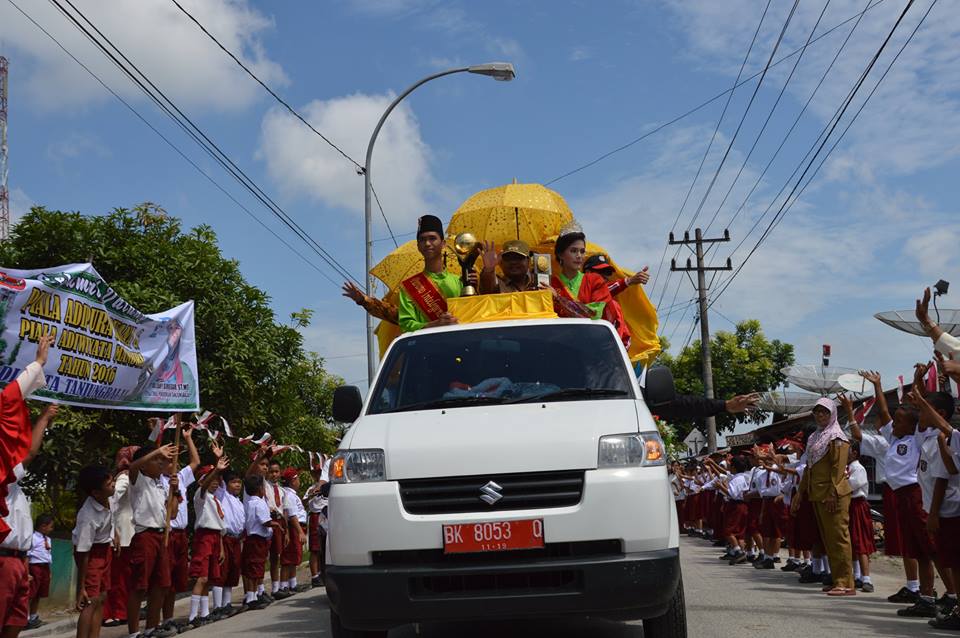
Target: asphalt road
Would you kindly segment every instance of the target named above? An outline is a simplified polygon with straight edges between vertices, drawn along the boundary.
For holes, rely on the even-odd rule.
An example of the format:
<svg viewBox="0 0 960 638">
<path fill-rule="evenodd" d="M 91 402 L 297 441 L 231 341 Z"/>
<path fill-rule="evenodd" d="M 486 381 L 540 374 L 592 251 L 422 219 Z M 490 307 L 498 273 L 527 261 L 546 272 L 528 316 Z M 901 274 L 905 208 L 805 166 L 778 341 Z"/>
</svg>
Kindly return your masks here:
<svg viewBox="0 0 960 638">
<path fill-rule="evenodd" d="M 820 637 L 957 636 L 957 632 L 935 631 L 924 620 L 899 618 L 896 614 L 898 606 L 886 602 L 885 597 L 902 586 L 902 573 L 893 562 L 880 558 L 873 569 L 877 593 L 837 599 L 825 597 L 816 586 L 798 584 L 796 575 L 773 571 L 758 571 L 747 565 L 731 567 L 717 560 L 720 552 L 703 541 L 684 538 L 681 552 L 687 607 L 689 634 L 692 638 L 726 638 L 757 635 L 766 638 Z M 264 610 L 245 613 L 191 632 L 190 638 L 318 638 L 330 635 L 326 600 L 322 589 L 315 589 L 274 604 Z M 623 624 L 597 620 L 560 618 L 556 620 L 533 622 L 448 624 L 423 625 L 420 629 L 420 636 L 435 637 L 532 638 L 536 636 L 610 638 L 643 637 L 641 623 Z M 413 625 L 392 630 L 389 638 L 412 638 L 418 635 Z M 120 629 L 104 629 L 101 638 L 121 638 L 127 634 Z M 38 635 L 42 630 L 22 633 L 23 638 Z"/>
</svg>

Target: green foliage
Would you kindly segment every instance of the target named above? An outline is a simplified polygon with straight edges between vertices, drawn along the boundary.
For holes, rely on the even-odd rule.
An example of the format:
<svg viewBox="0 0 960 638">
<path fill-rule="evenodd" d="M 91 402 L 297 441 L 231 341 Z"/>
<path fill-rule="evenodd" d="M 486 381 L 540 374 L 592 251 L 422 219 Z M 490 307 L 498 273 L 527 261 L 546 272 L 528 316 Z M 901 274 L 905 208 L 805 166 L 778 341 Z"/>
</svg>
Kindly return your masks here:
<svg viewBox="0 0 960 638">
<path fill-rule="evenodd" d="M 773 390 L 782 384 L 785 379 L 779 370 L 794 363 L 794 349 L 792 345 L 776 340 L 767 340 L 758 320 L 744 320 L 737 324 L 735 332 L 717 331 L 711 341 L 712 364 L 715 397 L 728 399 L 736 395 Z M 701 344 L 697 339 L 674 357 L 664 351 L 657 362 L 669 366 L 673 374 L 678 393 L 703 395 Z M 718 431 L 732 431 L 737 422 L 763 423 L 767 416 L 766 412 L 738 415 L 721 414 L 716 417 Z M 679 439 L 683 439 L 696 424 L 690 423 L 677 423 Z"/>
<path fill-rule="evenodd" d="M 92 260 L 99 273 L 120 295 L 144 313 L 156 313 L 192 299 L 196 302 L 196 335 L 202 406 L 227 418 L 237 435 L 269 430 L 282 443 L 297 444 L 314 451 L 332 450 L 334 432 L 328 428 L 333 387 L 342 382 L 324 372 L 321 358 L 304 351 L 299 329 L 309 324 L 312 315 L 307 309 L 293 314 L 291 326 L 277 321 L 265 291 L 246 282 L 236 261 L 222 257 L 213 229 L 203 224 L 184 233 L 178 219 L 169 216 L 158 205 L 146 203 L 131 210 L 119 208 L 102 217 L 34 208 L 12 230 L 10 240 L 0 245 L 0 265 L 27 270 Z M 48 432 L 41 455 L 33 462 L 29 486 L 35 497 L 58 503 L 81 467 L 92 462 L 112 466 L 115 451 L 124 445 L 145 443 L 148 432 L 143 413 L 63 408 Z M 284 463 L 304 465 L 306 461 L 291 453 Z M 228 452 L 236 458 L 250 453 L 228 447 Z M 201 448 L 206 447 L 203 434 L 195 437 Z"/>
</svg>

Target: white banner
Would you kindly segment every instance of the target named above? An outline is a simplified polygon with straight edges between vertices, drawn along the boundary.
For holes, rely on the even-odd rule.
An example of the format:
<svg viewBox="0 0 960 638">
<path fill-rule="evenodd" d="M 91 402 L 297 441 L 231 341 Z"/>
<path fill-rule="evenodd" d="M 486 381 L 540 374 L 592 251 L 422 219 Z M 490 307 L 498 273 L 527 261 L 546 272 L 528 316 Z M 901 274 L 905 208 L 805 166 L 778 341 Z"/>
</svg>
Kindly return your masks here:
<svg viewBox="0 0 960 638">
<path fill-rule="evenodd" d="M 193 300 L 164 312 L 146 316 L 125 301 L 104 281 L 91 264 L 75 264 L 38 270 L 3 269 L 0 273 L 0 321 L 4 325 L 0 347 L 0 384 L 12 381 L 26 365 L 35 359 L 36 345 L 42 335 L 51 334 L 56 336 L 45 367 L 47 387 L 32 394 L 31 398 L 84 407 L 166 412 L 199 410 L 199 379 L 196 359 Z"/>
</svg>

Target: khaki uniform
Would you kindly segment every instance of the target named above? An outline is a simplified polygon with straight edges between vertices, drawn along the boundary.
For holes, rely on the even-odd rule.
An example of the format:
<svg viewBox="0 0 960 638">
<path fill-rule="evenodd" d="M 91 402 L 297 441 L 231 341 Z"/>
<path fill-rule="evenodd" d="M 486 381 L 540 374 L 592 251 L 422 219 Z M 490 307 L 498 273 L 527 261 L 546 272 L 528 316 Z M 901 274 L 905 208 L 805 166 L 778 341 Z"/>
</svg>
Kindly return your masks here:
<svg viewBox="0 0 960 638">
<path fill-rule="evenodd" d="M 849 532 L 849 510 L 851 489 L 845 475 L 850 444 L 836 438 L 830 445 L 828 452 L 815 464 L 807 468 L 800 485 L 800 490 L 813 505 L 819 529 L 829 560 L 834 586 L 849 589 L 854 589 L 854 582 L 852 562 L 852 550 Z M 827 510 L 826 501 L 836 499 L 839 511 L 831 512 Z"/>
</svg>

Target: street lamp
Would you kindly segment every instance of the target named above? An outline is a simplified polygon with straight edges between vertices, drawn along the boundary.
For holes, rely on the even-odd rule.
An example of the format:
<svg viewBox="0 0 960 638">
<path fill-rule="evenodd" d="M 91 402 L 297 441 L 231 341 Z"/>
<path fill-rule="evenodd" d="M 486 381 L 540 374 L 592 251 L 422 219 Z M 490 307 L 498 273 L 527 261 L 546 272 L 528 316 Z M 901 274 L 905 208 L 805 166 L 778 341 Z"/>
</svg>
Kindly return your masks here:
<svg viewBox="0 0 960 638">
<path fill-rule="evenodd" d="M 365 191 L 365 260 L 366 282 L 365 292 L 369 296 L 373 296 L 373 278 L 370 274 L 373 264 L 371 163 L 373 149 L 378 135 L 387 117 L 402 100 L 420 86 L 432 80 L 449 75 L 464 72 L 488 76 L 499 81 L 509 81 L 515 78 L 515 71 L 512 63 L 500 62 L 494 62 L 483 64 L 446 70 L 423 78 L 405 90 L 388 106 L 374 129 L 367 148 L 365 163 L 363 170 Z M 368 384 L 372 384 L 376 366 L 376 361 L 373 325 L 373 317 L 367 312 L 366 317 L 366 329 L 368 376 Z"/>
</svg>

